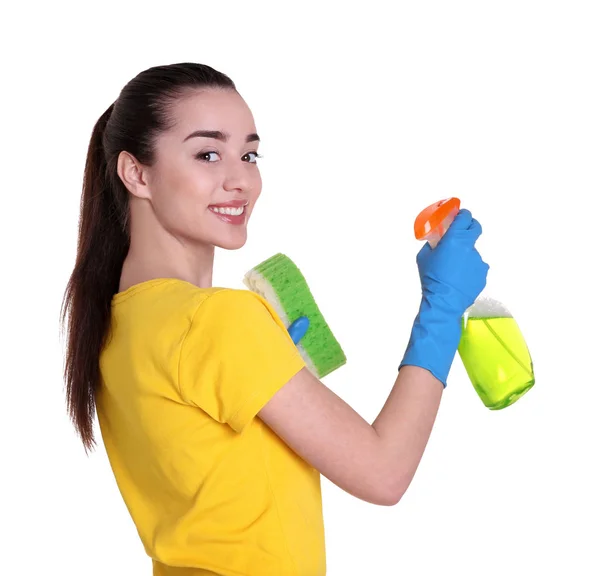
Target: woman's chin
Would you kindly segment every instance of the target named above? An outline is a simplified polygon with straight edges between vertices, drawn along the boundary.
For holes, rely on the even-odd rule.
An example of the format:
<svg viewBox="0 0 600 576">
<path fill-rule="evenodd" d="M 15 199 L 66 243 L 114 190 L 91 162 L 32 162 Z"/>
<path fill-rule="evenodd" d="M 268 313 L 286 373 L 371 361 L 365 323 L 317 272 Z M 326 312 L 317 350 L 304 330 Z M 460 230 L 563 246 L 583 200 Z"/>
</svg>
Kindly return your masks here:
<svg viewBox="0 0 600 576">
<path fill-rule="evenodd" d="M 240 249 L 246 244 L 247 238 L 246 234 L 241 234 L 237 237 L 224 239 L 219 239 L 219 242 L 216 242 L 215 245 L 220 248 L 231 251 Z"/>
</svg>

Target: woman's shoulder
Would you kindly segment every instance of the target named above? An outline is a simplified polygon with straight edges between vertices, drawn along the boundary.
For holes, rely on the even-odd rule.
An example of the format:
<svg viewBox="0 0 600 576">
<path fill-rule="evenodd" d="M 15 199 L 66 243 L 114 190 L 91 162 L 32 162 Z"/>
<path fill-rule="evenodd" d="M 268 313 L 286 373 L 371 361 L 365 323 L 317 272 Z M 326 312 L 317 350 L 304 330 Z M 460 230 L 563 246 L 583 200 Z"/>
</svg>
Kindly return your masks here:
<svg viewBox="0 0 600 576">
<path fill-rule="evenodd" d="M 196 317 L 217 315 L 223 319 L 229 317 L 238 319 L 264 313 L 278 317 L 267 300 L 259 294 L 244 288 L 224 287 L 216 287 L 202 288 L 183 280 L 172 278 L 157 278 L 134 285 L 115 295 L 112 302 L 114 312 L 119 316 L 131 312 L 142 312 L 149 315 L 185 316 L 192 321 Z"/>
<path fill-rule="evenodd" d="M 249 291 L 234 288 L 220 287 L 201 288 L 187 281 L 175 278 L 157 278 L 135 284 L 114 295 L 112 301 L 113 307 L 119 307 L 127 303 L 160 303 L 165 304 L 171 302 L 178 305 L 187 305 L 196 306 L 218 293 L 235 298 L 236 293 Z"/>
</svg>

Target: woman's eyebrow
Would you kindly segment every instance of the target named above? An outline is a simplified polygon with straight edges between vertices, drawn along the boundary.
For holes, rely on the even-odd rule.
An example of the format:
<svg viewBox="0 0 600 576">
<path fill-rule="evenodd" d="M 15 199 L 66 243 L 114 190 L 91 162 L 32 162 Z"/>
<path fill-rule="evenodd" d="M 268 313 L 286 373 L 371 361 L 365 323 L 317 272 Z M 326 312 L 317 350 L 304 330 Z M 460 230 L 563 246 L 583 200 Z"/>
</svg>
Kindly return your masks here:
<svg viewBox="0 0 600 576">
<path fill-rule="evenodd" d="M 183 142 L 195 137 L 200 137 L 216 139 L 225 142 L 229 139 L 229 135 L 221 131 L 199 130 L 193 132 L 186 137 Z M 247 143 L 256 141 L 260 141 L 258 134 L 254 133 L 247 135 L 246 140 Z"/>
</svg>

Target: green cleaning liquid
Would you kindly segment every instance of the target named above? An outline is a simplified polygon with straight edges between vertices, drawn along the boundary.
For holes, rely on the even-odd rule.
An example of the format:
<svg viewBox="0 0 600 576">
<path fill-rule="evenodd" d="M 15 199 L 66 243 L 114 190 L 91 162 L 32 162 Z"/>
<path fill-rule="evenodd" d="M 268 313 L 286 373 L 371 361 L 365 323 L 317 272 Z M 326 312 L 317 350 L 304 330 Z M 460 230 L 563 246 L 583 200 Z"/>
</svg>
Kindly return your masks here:
<svg viewBox="0 0 600 576">
<path fill-rule="evenodd" d="M 503 304 L 490 298 L 480 298 L 475 303 L 466 316 L 458 351 L 467 373 L 472 384 L 485 406 L 492 410 L 502 409 L 514 403 L 533 387 L 535 380 L 532 360 L 526 343 L 516 321 Z"/>
</svg>

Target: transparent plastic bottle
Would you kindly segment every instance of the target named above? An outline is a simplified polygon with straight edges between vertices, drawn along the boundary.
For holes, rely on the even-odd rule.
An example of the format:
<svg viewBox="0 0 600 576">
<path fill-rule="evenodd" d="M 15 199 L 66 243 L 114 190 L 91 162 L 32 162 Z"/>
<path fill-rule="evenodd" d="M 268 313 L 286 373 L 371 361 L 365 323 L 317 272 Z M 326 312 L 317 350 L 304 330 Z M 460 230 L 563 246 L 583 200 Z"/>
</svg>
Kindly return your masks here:
<svg viewBox="0 0 600 576">
<path fill-rule="evenodd" d="M 535 385 L 535 378 L 532 360 L 527 344 L 515 319 L 504 304 L 486 295 L 486 289 L 465 313 L 462 324 L 462 333 L 458 348 L 458 352 L 472 385 L 486 407 L 492 410 L 503 409 L 513 404 Z M 419 240 L 429 241 L 433 250 L 460 210 L 460 199 L 453 197 L 435 203 L 424 209 L 416 218 L 414 227 L 415 237 Z"/>
</svg>

